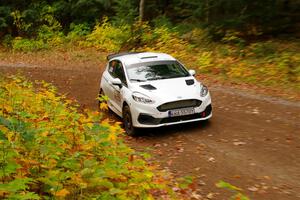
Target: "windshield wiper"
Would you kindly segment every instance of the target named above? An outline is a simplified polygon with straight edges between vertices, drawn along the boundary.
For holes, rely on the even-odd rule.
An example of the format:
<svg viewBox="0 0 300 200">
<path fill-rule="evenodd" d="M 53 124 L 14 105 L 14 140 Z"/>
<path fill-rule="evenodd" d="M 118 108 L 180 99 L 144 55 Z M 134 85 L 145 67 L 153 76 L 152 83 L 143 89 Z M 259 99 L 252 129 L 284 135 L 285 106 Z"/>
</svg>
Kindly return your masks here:
<svg viewBox="0 0 300 200">
<path fill-rule="evenodd" d="M 148 80 L 158 80 L 163 78 L 161 77 L 156 77 L 147 79 Z"/>
<path fill-rule="evenodd" d="M 145 82 L 147 80 L 135 79 L 130 79 L 130 81 Z"/>
<path fill-rule="evenodd" d="M 174 78 L 179 78 L 184 76 L 180 75 L 176 74 L 178 75 L 172 75 L 164 77 L 165 79 Z"/>
</svg>

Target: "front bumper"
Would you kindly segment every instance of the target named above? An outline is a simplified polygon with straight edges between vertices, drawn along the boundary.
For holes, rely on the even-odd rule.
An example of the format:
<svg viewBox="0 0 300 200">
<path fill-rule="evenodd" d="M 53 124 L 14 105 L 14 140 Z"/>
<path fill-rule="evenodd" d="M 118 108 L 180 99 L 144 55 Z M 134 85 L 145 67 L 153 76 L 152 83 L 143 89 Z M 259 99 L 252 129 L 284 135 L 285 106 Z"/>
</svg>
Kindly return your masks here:
<svg viewBox="0 0 300 200">
<path fill-rule="evenodd" d="M 149 125 L 169 125 L 174 124 L 187 122 L 194 121 L 204 120 L 210 118 L 212 114 L 212 108 L 211 104 L 206 107 L 206 109 L 202 112 L 189 115 L 179 116 L 174 117 L 156 118 L 148 114 L 140 113 L 138 117 L 138 121 L 140 124 Z"/>
<path fill-rule="evenodd" d="M 186 115 L 173 117 L 169 117 L 168 112 L 169 111 L 166 111 L 162 112 L 158 110 L 156 106 L 144 105 L 139 104 L 137 105 L 131 105 L 130 107 L 132 115 L 133 125 L 136 127 L 146 128 L 157 127 L 172 125 L 184 123 L 197 121 L 206 120 L 212 117 L 212 109 L 210 96 L 209 95 L 205 98 L 200 100 L 202 101 L 202 102 L 200 106 L 194 107 L 195 111 L 195 113 L 190 115 Z"/>
</svg>

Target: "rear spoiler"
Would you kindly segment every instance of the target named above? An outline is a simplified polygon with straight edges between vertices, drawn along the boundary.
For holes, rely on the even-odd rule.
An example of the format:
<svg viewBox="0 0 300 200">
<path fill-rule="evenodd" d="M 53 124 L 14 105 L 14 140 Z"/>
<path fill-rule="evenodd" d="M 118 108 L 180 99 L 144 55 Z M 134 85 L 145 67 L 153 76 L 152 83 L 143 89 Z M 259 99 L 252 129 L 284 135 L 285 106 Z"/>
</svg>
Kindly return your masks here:
<svg viewBox="0 0 300 200">
<path fill-rule="evenodd" d="M 107 61 L 108 61 L 116 57 L 127 55 L 135 54 L 142 53 L 144 52 L 120 52 L 122 53 L 117 53 L 111 54 L 107 56 Z"/>
</svg>

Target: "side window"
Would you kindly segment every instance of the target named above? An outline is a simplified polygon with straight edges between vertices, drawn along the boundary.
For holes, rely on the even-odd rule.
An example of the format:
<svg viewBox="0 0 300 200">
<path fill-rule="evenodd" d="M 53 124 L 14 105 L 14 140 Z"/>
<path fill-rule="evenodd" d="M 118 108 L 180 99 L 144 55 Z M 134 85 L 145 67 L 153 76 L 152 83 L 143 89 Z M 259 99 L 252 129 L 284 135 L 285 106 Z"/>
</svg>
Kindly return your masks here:
<svg viewBox="0 0 300 200">
<path fill-rule="evenodd" d="M 117 63 L 118 62 L 114 60 L 109 63 L 108 71 L 114 78 L 114 70 Z"/>
<path fill-rule="evenodd" d="M 122 82 L 122 84 L 123 82 L 126 86 L 127 84 L 124 71 L 123 67 L 121 62 L 117 60 L 114 60 L 109 63 L 109 65 L 108 72 L 115 78 L 119 78 Z"/>
</svg>

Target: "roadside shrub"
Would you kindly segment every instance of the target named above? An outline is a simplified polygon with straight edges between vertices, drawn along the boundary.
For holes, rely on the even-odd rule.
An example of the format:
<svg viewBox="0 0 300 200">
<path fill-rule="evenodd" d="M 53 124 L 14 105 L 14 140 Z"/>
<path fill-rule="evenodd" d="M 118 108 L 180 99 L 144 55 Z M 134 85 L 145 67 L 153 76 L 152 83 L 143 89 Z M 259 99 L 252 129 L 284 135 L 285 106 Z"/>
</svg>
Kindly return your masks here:
<svg viewBox="0 0 300 200">
<path fill-rule="evenodd" d="M 187 67 L 197 69 L 202 73 L 209 73 L 236 81 L 248 82 L 256 84 L 289 86 L 300 88 L 299 41 L 290 41 L 270 40 L 261 42 L 247 43 L 243 38 L 243 34 L 233 30 L 224 30 L 216 28 L 216 34 L 219 34 L 221 42 L 214 42 L 209 34 L 208 29 L 180 26 L 174 27 L 163 17 L 153 20 L 154 26 L 150 26 L 148 22 L 143 22 L 137 21 L 132 24 L 112 23 L 108 21 L 108 18 L 104 18 L 101 23 L 97 24 L 91 33 L 87 24 L 71 24 L 70 31 L 67 36 L 64 35 L 59 24 L 51 14 L 51 8 L 50 11 L 45 12 L 49 18 L 45 19 L 47 23 L 39 26 L 36 39 L 14 38 L 7 36 L 3 42 L 4 46 L 13 48 L 13 50 L 22 51 L 35 51 L 64 45 L 72 47 L 76 46 L 83 47 L 94 47 L 102 51 L 109 52 L 132 51 L 143 51 L 164 52 L 170 54 L 183 62 Z M 27 26 L 19 15 L 20 13 L 16 12 L 16 23 L 19 23 L 20 29 L 25 31 Z M 179 29 L 181 29 L 182 36 L 179 31 Z"/>
<path fill-rule="evenodd" d="M 298 88 L 300 88 L 300 55 L 299 53 L 283 52 L 284 53 L 280 53 L 275 59 L 274 57 L 274 62 L 277 66 L 278 71 L 278 75 L 285 81 L 288 82 L 292 82 L 297 83 Z"/>
<path fill-rule="evenodd" d="M 212 67 L 213 61 L 213 52 L 209 51 L 211 52 L 205 52 L 199 53 L 199 55 L 196 61 L 197 65 L 198 67 L 199 65 L 199 70 L 202 72 L 209 72 L 211 67 Z"/>
<path fill-rule="evenodd" d="M 168 27 L 166 28 L 171 29 L 173 26 L 174 28 L 174 26 L 170 20 L 170 19 L 163 15 L 164 16 L 159 16 L 152 20 L 152 23 L 155 25 L 153 26 L 157 28 L 162 27 Z"/>
<path fill-rule="evenodd" d="M 12 49 L 14 50 L 27 52 L 40 50 L 44 49 L 48 49 L 49 48 L 48 44 L 46 44 L 41 40 L 27 39 L 19 37 L 18 37 L 12 40 Z"/>
<path fill-rule="evenodd" d="M 216 49 L 216 53 L 220 56 L 222 57 L 233 56 L 235 55 L 235 48 L 232 46 L 227 44 L 223 44 L 221 45 L 217 45 Z"/>
<path fill-rule="evenodd" d="M 209 47 L 209 43 L 211 43 L 211 40 L 207 30 L 199 28 L 194 28 L 191 30 L 180 37 L 188 41 L 189 43 L 194 44 L 198 47 L 204 48 L 208 48 Z"/>
<path fill-rule="evenodd" d="M 42 25 L 38 30 L 38 33 L 37 38 L 41 39 L 45 41 L 49 40 L 54 37 L 58 35 L 60 35 L 60 31 L 56 30 L 53 30 L 53 28 L 46 25 Z"/>
<path fill-rule="evenodd" d="M 258 57 L 275 56 L 276 50 L 274 43 L 270 41 L 267 42 L 253 43 L 250 44 L 249 48 L 248 46 L 248 50 L 255 56 Z"/>
<path fill-rule="evenodd" d="M 55 10 L 56 9 L 51 6 L 43 3 L 40 4 L 36 3 L 31 4 L 29 2 L 28 6 L 30 4 L 30 8 L 26 10 L 15 10 L 10 14 L 13 20 L 13 23 L 16 30 L 15 31 L 17 32 L 18 36 L 25 37 L 31 37 L 31 38 L 41 36 L 38 34 L 37 33 L 46 28 L 48 32 L 54 33 L 58 32 L 62 30 L 62 27 L 60 23 L 56 18 L 54 14 Z"/>
<path fill-rule="evenodd" d="M 227 30 L 225 33 L 225 34 L 221 40 L 222 42 L 232 44 L 236 44 L 240 46 L 243 46 L 245 42 L 245 40 L 240 37 L 241 33 L 237 31 L 231 30 Z"/>
<path fill-rule="evenodd" d="M 78 40 L 84 39 L 84 37 L 90 33 L 90 29 L 89 25 L 85 23 L 83 24 L 77 24 L 71 23 L 70 26 L 70 30 L 67 36 L 66 37 L 67 40 L 72 43 L 73 42 L 80 41 Z"/>
<path fill-rule="evenodd" d="M 86 40 L 80 43 L 80 45 L 90 47 L 95 47 L 98 49 L 106 51 L 114 52 L 118 52 L 127 41 L 129 40 L 130 36 L 130 30 L 128 25 L 121 25 L 117 27 L 113 26 L 108 20 L 106 17 L 102 22 L 101 24 L 97 24 L 91 34 L 87 35 Z"/>
<path fill-rule="evenodd" d="M 18 10 L 16 10 L 10 13 L 10 14 L 13 20 L 13 23 L 17 30 L 18 34 L 18 35 L 23 36 L 32 33 L 33 24 L 32 22 L 28 22 L 25 20 L 27 16 L 27 14 L 25 13 L 29 13 L 31 12 L 22 12 Z"/>
<path fill-rule="evenodd" d="M 142 46 L 138 47 L 136 47 L 138 51 L 145 51 L 162 52 L 170 54 L 178 59 L 182 60 L 183 61 L 189 61 L 194 60 L 193 56 L 190 53 L 193 48 L 193 46 L 183 39 L 179 37 L 178 33 L 174 32 L 173 32 L 168 28 L 164 26 L 151 29 L 151 28 L 148 24 L 144 24 L 141 26 L 143 29 L 140 40 L 140 44 L 142 44 Z"/>
<path fill-rule="evenodd" d="M 217 75 L 233 81 L 244 82 L 269 86 L 274 85 L 288 88 L 299 89 L 300 87 L 300 56 L 297 44 L 299 43 L 289 43 L 278 41 L 265 41 L 267 42 L 252 43 L 242 48 L 239 47 L 235 44 L 213 44 L 209 47 L 209 51 L 202 51 L 198 53 L 197 64 L 198 64 L 200 73 L 207 73 Z"/>
<path fill-rule="evenodd" d="M 61 26 L 57 20 L 50 14 L 49 13 L 45 13 L 44 16 L 43 21 L 45 21 L 45 24 L 43 24 L 38 27 L 36 32 L 37 32 L 36 36 L 32 37 L 33 39 L 27 38 L 17 37 L 12 40 L 11 45 L 13 49 L 14 50 L 28 52 L 32 51 L 36 51 L 44 49 L 47 49 L 51 47 L 56 47 L 61 46 L 64 42 L 64 35 L 61 31 L 60 33 L 61 27 Z M 22 18 L 15 18 L 21 21 L 20 22 L 16 21 L 15 23 L 20 23 L 20 30 L 24 30 L 22 31 L 28 30 L 24 28 L 24 27 Z M 49 9 L 51 10 L 51 8 L 45 7 L 45 12 Z M 16 12 L 17 17 L 18 12 Z M 31 25 L 29 26 L 27 27 L 31 27 Z"/>
<path fill-rule="evenodd" d="M 158 171 L 144 160 L 144 156 L 132 150 L 123 143 L 119 136 L 123 132 L 118 123 L 111 124 L 106 120 L 101 120 L 101 113 L 88 111 L 78 113 L 78 105 L 62 96 L 58 96 L 54 87 L 44 82 L 36 82 L 39 87 L 33 88 L 33 84 L 22 78 L 13 76 L 9 78 L 0 77 L 0 164 L 0 177 L 1 181 L 0 190 L 0 198 L 13 199 L 121 199 L 153 199 L 154 195 L 168 199 L 176 198 L 176 196 L 168 186 L 170 182 L 166 179 L 166 175 Z"/>
<path fill-rule="evenodd" d="M 12 42 L 14 38 L 9 34 L 8 34 L 4 36 L 2 40 L 2 45 L 6 48 L 10 48 L 8 49 L 12 48 Z"/>
</svg>

